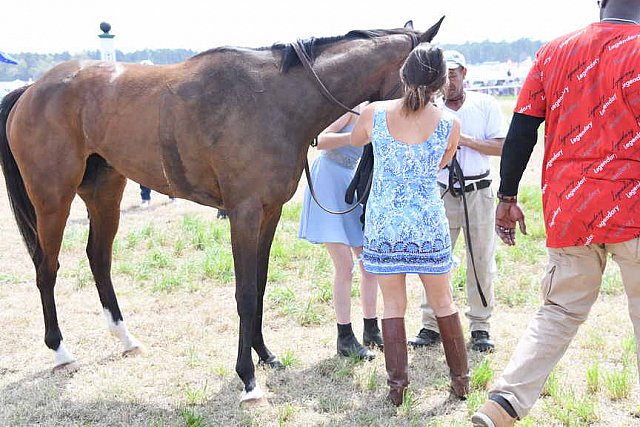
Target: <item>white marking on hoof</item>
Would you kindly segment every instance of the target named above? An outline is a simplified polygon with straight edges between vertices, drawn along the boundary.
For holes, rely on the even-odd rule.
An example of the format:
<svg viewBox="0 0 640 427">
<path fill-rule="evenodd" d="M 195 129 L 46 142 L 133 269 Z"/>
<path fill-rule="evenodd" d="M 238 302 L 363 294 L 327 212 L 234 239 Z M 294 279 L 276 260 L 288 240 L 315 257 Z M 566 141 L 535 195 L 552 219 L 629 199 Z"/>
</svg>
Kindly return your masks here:
<svg viewBox="0 0 640 427">
<path fill-rule="evenodd" d="M 243 391 L 240 398 L 240 403 L 256 402 L 261 400 L 263 399 L 265 395 L 258 384 L 257 383 L 255 387 L 252 391 L 248 392 L 247 393 L 245 389 Z"/>
<path fill-rule="evenodd" d="M 124 321 L 114 321 L 109 309 L 103 308 L 104 314 L 107 321 L 108 328 L 112 335 L 116 336 L 122 343 L 125 349 L 123 355 L 127 355 L 142 354 L 143 350 L 143 346 L 133 335 L 129 333 L 128 329 Z"/>
<path fill-rule="evenodd" d="M 54 371 L 59 367 L 66 365 L 71 364 L 75 362 L 75 358 L 72 353 L 67 350 L 62 341 L 61 341 L 57 350 L 55 350 L 54 363 Z"/>
</svg>

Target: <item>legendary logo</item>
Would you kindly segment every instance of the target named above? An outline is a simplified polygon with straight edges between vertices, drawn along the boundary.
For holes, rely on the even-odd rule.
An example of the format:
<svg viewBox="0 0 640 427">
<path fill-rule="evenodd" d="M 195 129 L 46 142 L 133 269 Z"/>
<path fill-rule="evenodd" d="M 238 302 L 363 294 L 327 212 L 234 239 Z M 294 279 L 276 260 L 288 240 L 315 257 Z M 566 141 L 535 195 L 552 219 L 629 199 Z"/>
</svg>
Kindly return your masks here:
<svg viewBox="0 0 640 427">
<path fill-rule="evenodd" d="M 549 227 L 553 227 L 555 225 L 555 221 L 557 217 L 561 212 L 562 211 L 561 207 L 558 207 L 554 212 L 552 216 L 551 220 L 549 224 Z"/>
<path fill-rule="evenodd" d="M 640 138 L 640 132 L 638 132 L 630 141 L 624 144 L 624 148 L 627 149 L 628 149 L 634 146 L 634 145 Z"/>
<path fill-rule="evenodd" d="M 519 109 L 518 112 L 520 114 L 522 114 L 532 109 L 532 105 L 530 102 L 529 104 Z"/>
<path fill-rule="evenodd" d="M 550 169 L 553 165 L 555 161 L 563 155 L 563 150 L 561 149 L 553 155 L 553 157 L 547 162 L 546 167 L 548 169 Z"/>
<path fill-rule="evenodd" d="M 622 87 L 624 88 L 628 88 L 635 83 L 639 82 L 640 80 L 640 72 L 637 76 L 623 83 Z"/>
<path fill-rule="evenodd" d="M 553 111 L 558 108 L 561 104 L 564 97 L 569 91 L 569 87 L 565 87 L 562 92 L 559 98 L 552 104 L 551 109 Z"/>
<path fill-rule="evenodd" d="M 628 192 L 626 193 L 626 197 L 629 199 L 636 195 L 638 191 L 640 188 L 640 182 L 639 182 Z"/>
<path fill-rule="evenodd" d="M 597 167 L 593 169 L 594 173 L 597 174 L 601 172 L 607 164 L 611 162 L 612 160 L 616 158 L 616 154 L 612 154 L 608 156 L 607 156 L 604 161 L 600 163 Z"/>
<path fill-rule="evenodd" d="M 565 196 L 566 200 L 568 200 L 572 198 L 583 184 L 586 182 L 586 177 L 582 177 L 582 178 L 574 188 Z"/>
<path fill-rule="evenodd" d="M 593 128 L 593 122 L 589 122 L 583 129 L 580 133 L 570 140 L 572 145 L 581 140 L 587 132 Z"/>
<path fill-rule="evenodd" d="M 626 43 L 633 40 L 637 39 L 640 35 L 640 34 L 635 34 L 637 35 L 632 35 L 625 38 L 613 44 L 608 47 L 608 50 L 611 51 L 620 47 Z"/>
<path fill-rule="evenodd" d="M 607 109 L 615 102 L 617 98 L 617 94 L 614 93 L 614 95 L 610 97 L 608 101 L 606 102 L 605 103 L 600 111 L 600 114 L 601 118 L 605 114 Z"/>
<path fill-rule="evenodd" d="M 599 58 L 596 58 L 592 63 L 588 65 L 584 71 L 583 71 L 577 76 L 577 80 L 579 81 L 585 78 L 591 69 L 593 69 L 599 62 L 600 61 Z"/>
<path fill-rule="evenodd" d="M 620 211 L 620 209 L 619 205 L 616 205 L 613 209 L 609 211 L 605 217 L 598 225 L 599 228 L 602 228 L 606 226 L 608 221 L 615 215 Z"/>
</svg>

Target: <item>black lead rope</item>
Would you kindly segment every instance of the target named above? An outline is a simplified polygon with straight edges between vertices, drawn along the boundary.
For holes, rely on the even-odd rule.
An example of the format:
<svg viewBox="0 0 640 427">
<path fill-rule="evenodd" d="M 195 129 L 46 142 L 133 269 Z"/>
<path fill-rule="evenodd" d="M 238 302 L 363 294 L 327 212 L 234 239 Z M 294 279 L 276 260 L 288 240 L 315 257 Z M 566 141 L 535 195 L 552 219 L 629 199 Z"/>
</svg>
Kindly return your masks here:
<svg viewBox="0 0 640 427">
<path fill-rule="evenodd" d="M 366 189 L 353 206 L 343 211 L 334 211 L 329 209 L 325 207 L 320 203 L 315 191 L 312 181 L 309 168 L 308 160 L 305 158 L 304 169 L 305 173 L 311 195 L 314 200 L 319 207 L 326 212 L 330 214 L 340 215 L 347 214 L 355 210 L 364 200 L 370 189 L 372 182 L 372 178 L 373 174 L 370 174 L 369 178 L 367 182 Z"/>
<path fill-rule="evenodd" d="M 313 78 L 313 82 L 315 83 L 322 95 L 334 104 L 339 106 L 344 110 L 359 116 L 359 112 L 353 110 L 337 99 L 331 93 L 322 82 L 320 78 L 311 65 L 311 59 L 305 50 L 303 41 L 299 40 L 290 44 L 300 60 L 303 67 Z M 324 207 L 318 200 L 311 178 L 309 168 L 308 160 L 305 156 L 304 168 L 310 192 L 314 200 L 321 209 L 330 214 L 346 214 L 353 211 L 367 199 L 372 182 L 372 172 L 369 176 L 365 190 L 353 206 L 344 211 L 333 211 Z M 389 99 L 399 91 L 401 84 L 398 82 L 384 98 Z M 412 33 L 407 33 L 411 40 L 412 46 L 412 51 L 419 43 L 418 37 Z M 311 146 L 317 146 L 317 137 L 311 142 Z"/>
<path fill-rule="evenodd" d="M 449 183 L 448 188 L 445 192 L 442 197 L 449 191 L 453 197 L 461 196 L 463 201 L 464 214 L 465 220 L 465 227 L 466 241 L 473 268 L 473 271 L 476 282 L 477 289 L 484 307 L 488 306 L 485 296 L 481 287 L 476 268 L 475 260 L 473 254 L 470 229 L 470 224 L 468 212 L 468 208 L 466 199 L 465 190 L 466 185 L 465 179 L 477 179 L 485 177 L 489 175 L 486 173 L 482 175 L 465 177 L 455 154 L 454 155 L 449 168 Z M 457 181 L 461 185 L 459 189 L 455 188 L 454 185 Z"/>
</svg>

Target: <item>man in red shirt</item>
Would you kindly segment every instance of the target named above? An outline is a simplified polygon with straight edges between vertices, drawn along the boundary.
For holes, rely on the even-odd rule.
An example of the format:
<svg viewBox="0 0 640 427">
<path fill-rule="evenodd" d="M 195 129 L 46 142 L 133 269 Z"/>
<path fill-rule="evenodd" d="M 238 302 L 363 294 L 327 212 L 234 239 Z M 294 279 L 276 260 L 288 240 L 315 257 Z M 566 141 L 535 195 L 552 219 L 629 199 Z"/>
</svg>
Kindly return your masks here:
<svg viewBox="0 0 640 427">
<path fill-rule="evenodd" d="M 521 91 L 502 153 L 499 203 L 496 212 L 496 232 L 507 245 L 515 245 L 515 224 L 526 235 L 524 214 L 516 202 L 518 185 L 537 139 L 537 128 L 545 120 L 545 143 L 542 179 L 542 198 L 549 256 L 549 263 L 542 282 L 544 302 L 520 340 L 505 370 L 490 392 L 490 398 L 472 417 L 473 426 L 494 427 L 513 426 L 516 419 L 526 416 L 536 401 L 549 374 L 562 356 L 597 298 L 608 253 L 618 263 L 629 302 L 629 310 L 637 339 L 640 332 L 640 215 L 640 56 L 640 0 L 601 0 L 600 5 L 600 21 L 552 41 L 541 48 Z"/>
</svg>

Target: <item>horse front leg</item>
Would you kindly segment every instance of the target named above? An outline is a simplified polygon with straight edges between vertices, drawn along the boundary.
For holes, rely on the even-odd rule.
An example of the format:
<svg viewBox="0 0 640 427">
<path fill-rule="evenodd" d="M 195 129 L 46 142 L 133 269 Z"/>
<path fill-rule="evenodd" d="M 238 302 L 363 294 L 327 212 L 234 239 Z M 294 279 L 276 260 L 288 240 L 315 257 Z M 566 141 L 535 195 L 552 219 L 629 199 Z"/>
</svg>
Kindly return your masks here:
<svg viewBox="0 0 640 427">
<path fill-rule="evenodd" d="M 259 364 L 265 365 L 271 368 L 280 369 L 284 367 L 274 354 L 269 351 L 265 344 L 262 331 L 263 309 L 263 302 L 267 281 L 270 250 L 277 226 L 281 215 L 282 205 L 278 205 L 269 209 L 265 209 L 265 211 L 260 232 L 258 259 L 257 303 L 255 324 L 252 342 L 252 346 L 259 356 Z"/>
<path fill-rule="evenodd" d="M 265 396 L 257 383 L 255 375 L 255 367 L 252 360 L 251 348 L 256 324 L 258 276 L 258 254 L 260 231 L 263 213 L 262 203 L 258 200 L 249 200 L 235 207 L 228 212 L 231 228 L 231 239 L 236 280 L 236 296 L 237 310 L 240 319 L 238 353 L 236 365 L 236 371 L 244 384 L 244 390 L 241 396 L 241 402 L 261 399 Z"/>
</svg>

